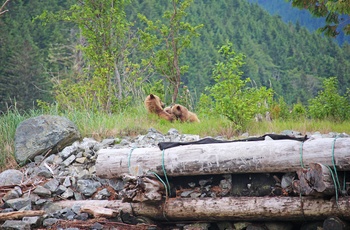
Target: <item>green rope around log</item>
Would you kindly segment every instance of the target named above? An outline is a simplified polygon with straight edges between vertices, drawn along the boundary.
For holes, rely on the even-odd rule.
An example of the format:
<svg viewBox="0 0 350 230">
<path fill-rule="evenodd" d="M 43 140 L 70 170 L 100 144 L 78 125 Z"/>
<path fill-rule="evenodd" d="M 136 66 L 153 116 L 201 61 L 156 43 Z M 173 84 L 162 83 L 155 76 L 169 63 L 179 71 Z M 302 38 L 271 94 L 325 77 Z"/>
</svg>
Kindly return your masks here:
<svg viewBox="0 0 350 230">
<path fill-rule="evenodd" d="M 168 180 L 168 179 L 165 168 L 164 160 L 164 156 L 165 150 L 163 150 L 162 153 L 162 167 L 164 175 L 165 178 L 168 186 L 167 189 L 168 187 L 168 193 L 170 196 L 171 191 L 170 184 Z"/>
</svg>

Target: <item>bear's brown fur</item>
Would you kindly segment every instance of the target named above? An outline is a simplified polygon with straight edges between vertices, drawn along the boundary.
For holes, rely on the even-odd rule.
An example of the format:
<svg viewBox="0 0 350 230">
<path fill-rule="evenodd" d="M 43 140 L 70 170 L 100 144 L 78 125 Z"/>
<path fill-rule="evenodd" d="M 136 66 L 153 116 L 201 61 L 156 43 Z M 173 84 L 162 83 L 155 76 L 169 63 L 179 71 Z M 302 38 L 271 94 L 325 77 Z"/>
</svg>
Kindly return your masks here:
<svg viewBox="0 0 350 230">
<path fill-rule="evenodd" d="M 165 107 L 164 110 L 166 112 L 169 114 L 172 114 L 171 108 L 173 107 L 169 106 L 167 107 Z"/>
<path fill-rule="evenodd" d="M 179 104 L 175 104 L 171 109 L 171 113 L 174 115 L 183 122 L 200 122 L 200 121 L 195 113 L 189 111 L 186 107 Z"/>
<path fill-rule="evenodd" d="M 160 118 L 165 119 L 169 121 L 173 121 L 174 120 L 174 116 L 173 116 L 170 114 L 169 114 L 163 110 L 164 104 L 160 99 L 159 97 L 153 94 L 151 94 L 147 96 L 144 102 L 145 107 L 149 113 L 153 113 L 157 114 Z"/>
</svg>

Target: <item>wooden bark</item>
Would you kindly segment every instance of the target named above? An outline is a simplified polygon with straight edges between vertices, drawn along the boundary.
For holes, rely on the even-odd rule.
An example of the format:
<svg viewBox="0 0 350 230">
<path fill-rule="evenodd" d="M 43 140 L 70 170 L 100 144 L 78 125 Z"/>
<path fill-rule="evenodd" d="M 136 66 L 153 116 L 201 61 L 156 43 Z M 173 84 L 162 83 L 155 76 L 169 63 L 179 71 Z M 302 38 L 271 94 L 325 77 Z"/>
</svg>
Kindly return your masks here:
<svg viewBox="0 0 350 230">
<path fill-rule="evenodd" d="M 324 195 L 335 195 L 335 189 L 334 182 L 332 177 L 331 172 L 328 167 L 318 163 L 310 163 L 309 168 L 299 169 L 297 172 L 299 180 L 293 181 L 293 186 L 294 192 L 298 193 L 298 194 L 319 196 Z"/>
<path fill-rule="evenodd" d="M 211 174 L 244 173 L 294 172 L 302 168 L 301 160 L 306 168 L 312 163 L 319 163 L 332 166 L 332 149 L 334 138 L 318 138 L 320 139 L 308 140 L 302 146 L 301 142 L 290 140 L 279 140 L 248 142 L 238 142 L 219 144 L 186 145 L 167 149 L 163 152 L 157 148 L 115 149 L 103 149 L 99 151 L 96 163 L 96 172 L 98 177 L 105 178 L 115 178 L 120 177 L 124 173 L 129 173 L 133 175 L 141 175 L 146 174 L 151 171 L 159 175 L 163 175 L 163 165 L 168 176 L 185 176 Z M 335 141 L 334 155 L 335 163 L 338 170 L 345 171 L 350 171 L 350 138 L 340 138 Z"/>
<path fill-rule="evenodd" d="M 41 210 L 35 210 L 37 211 L 31 210 L 27 210 L 25 211 L 19 211 L 3 213 L 0 213 L 0 221 L 8 220 L 19 219 L 24 218 L 22 217 L 37 216 L 41 216 L 45 214 L 45 211 Z"/>
<path fill-rule="evenodd" d="M 80 205 L 91 204 L 98 206 L 110 208 L 127 212 L 135 216 L 142 216 L 157 220 L 182 221 L 225 221 L 244 220 L 248 221 L 263 220 L 321 220 L 331 216 L 337 216 L 345 220 L 350 220 L 350 197 L 340 197 L 337 203 L 333 200 L 328 200 L 304 197 L 224 197 L 222 198 L 202 198 L 198 199 L 184 198 L 180 199 L 174 198 L 169 198 L 165 203 L 159 202 L 158 204 L 138 203 L 124 203 L 119 200 L 110 201 L 106 200 L 65 201 L 54 203 L 62 207 L 70 207 L 75 204 Z"/>
</svg>

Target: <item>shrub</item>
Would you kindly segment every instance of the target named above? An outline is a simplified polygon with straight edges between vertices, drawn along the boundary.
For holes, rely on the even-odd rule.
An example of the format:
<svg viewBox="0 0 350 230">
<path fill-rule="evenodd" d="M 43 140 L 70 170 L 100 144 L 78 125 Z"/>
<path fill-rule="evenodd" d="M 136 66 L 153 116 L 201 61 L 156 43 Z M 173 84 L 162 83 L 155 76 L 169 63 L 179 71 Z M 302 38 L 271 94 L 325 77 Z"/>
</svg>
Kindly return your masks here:
<svg viewBox="0 0 350 230">
<path fill-rule="evenodd" d="M 349 118 L 350 107 L 348 97 L 342 96 L 338 94 L 338 83 L 336 77 L 331 77 L 333 78 L 325 79 L 323 82 L 324 89 L 318 93 L 318 95 L 314 98 L 309 100 L 309 112 L 311 117 L 317 119 L 331 119 L 335 121 L 343 121 Z"/>
<path fill-rule="evenodd" d="M 244 63 L 244 54 L 236 54 L 234 50 L 232 50 L 232 44 L 227 41 L 227 44 L 222 46 L 219 50 L 223 57 L 223 61 L 217 63 L 213 71 L 213 78 L 216 83 L 211 87 L 207 88 L 209 95 L 213 101 L 213 110 L 218 114 L 224 116 L 234 123 L 236 130 L 245 130 L 247 125 L 257 113 L 263 114 L 269 109 L 265 105 L 272 100 L 272 90 L 269 90 L 264 87 L 256 88 L 252 88 L 247 86 L 251 79 L 240 79 L 243 73 L 240 69 Z M 208 101 L 205 95 L 200 101 Z"/>
</svg>

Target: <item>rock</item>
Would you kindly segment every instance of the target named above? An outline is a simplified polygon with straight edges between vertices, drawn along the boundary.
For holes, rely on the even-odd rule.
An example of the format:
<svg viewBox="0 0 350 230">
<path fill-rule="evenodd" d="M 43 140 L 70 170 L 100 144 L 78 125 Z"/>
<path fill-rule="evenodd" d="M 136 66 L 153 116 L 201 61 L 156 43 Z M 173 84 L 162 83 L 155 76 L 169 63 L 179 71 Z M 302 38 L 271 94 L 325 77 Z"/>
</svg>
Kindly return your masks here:
<svg viewBox="0 0 350 230">
<path fill-rule="evenodd" d="M 3 201 L 6 201 L 11 199 L 15 199 L 21 197 L 23 193 L 22 192 L 21 188 L 18 186 L 17 186 L 13 189 L 12 189 L 5 194 L 2 198 Z"/>
<path fill-rule="evenodd" d="M 57 189 L 59 185 L 59 181 L 55 178 L 53 179 L 52 179 L 44 184 L 43 187 L 44 187 L 51 191 L 51 192 L 55 192 Z"/>
<path fill-rule="evenodd" d="M 24 176 L 23 173 L 17 170 L 13 169 L 8 169 L 1 173 L 0 174 L 0 186 L 15 185 L 19 184 L 21 183 Z"/>
<path fill-rule="evenodd" d="M 34 217 L 23 217 L 22 220 L 23 222 L 28 224 L 32 227 L 36 227 L 40 226 L 41 222 L 41 218 L 37 216 L 32 216 Z"/>
<path fill-rule="evenodd" d="M 68 177 L 65 177 L 64 179 L 63 186 L 68 187 L 72 185 L 71 182 L 69 175 Z"/>
<path fill-rule="evenodd" d="M 76 153 L 78 148 L 75 144 L 76 143 L 76 141 L 73 145 L 65 147 L 60 153 L 59 151 L 59 156 L 63 159 L 65 160 L 66 159 L 73 154 L 75 154 Z"/>
<path fill-rule="evenodd" d="M 51 191 L 48 189 L 44 187 L 39 185 L 40 186 L 37 186 L 35 190 L 34 189 L 33 193 L 39 195 L 41 197 L 50 197 L 51 195 Z"/>
<path fill-rule="evenodd" d="M 211 224 L 209 223 L 197 223 L 193 224 L 189 224 L 184 226 L 183 229 L 184 230 L 208 230 Z"/>
<path fill-rule="evenodd" d="M 65 159 L 62 163 L 63 165 L 67 167 L 68 166 L 76 159 L 76 156 L 74 155 L 69 156 L 66 160 Z"/>
<path fill-rule="evenodd" d="M 55 218 L 48 218 L 43 221 L 43 226 L 48 227 L 53 225 L 59 221 L 59 219 Z"/>
<path fill-rule="evenodd" d="M 47 115 L 42 115 L 37 117 L 36 117 L 25 120 L 20 123 L 16 130 L 15 137 L 15 157 L 17 162 L 21 164 L 25 163 L 29 160 L 33 160 L 35 156 L 44 155 L 48 153 L 52 154 L 56 153 L 65 147 L 71 144 L 80 138 L 80 134 L 76 126 L 71 121 L 64 117 Z"/>
<path fill-rule="evenodd" d="M 192 190 L 188 190 L 190 191 L 186 191 L 182 192 L 180 196 L 183 197 L 188 197 L 191 193 L 195 192 Z"/>
<path fill-rule="evenodd" d="M 234 229 L 239 230 L 241 230 L 245 229 L 250 225 L 252 224 L 248 222 L 237 222 L 235 223 L 234 224 Z"/>
<path fill-rule="evenodd" d="M 90 180 L 78 180 L 77 185 L 77 187 L 78 191 L 85 195 L 89 197 L 93 195 L 101 185 L 101 183 Z"/>
<path fill-rule="evenodd" d="M 91 226 L 91 229 L 102 230 L 103 229 L 103 225 L 97 222 L 95 223 Z"/>
<path fill-rule="evenodd" d="M 43 177 L 48 178 L 52 178 L 53 175 L 52 170 L 51 172 L 48 168 L 41 166 L 40 166 L 36 169 L 38 170 L 35 170 L 37 175 Z"/>
<path fill-rule="evenodd" d="M 70 198 L 74 196 L 74 192 L 71 188 L 67 188 L 61 195 L 62 198 L 66 199 Z"/>
<path fill-rule="evenodd" d="M 94 198 L 98 200 L 109 199 L 107 198 L 111 196 L 111 195 L 107 189 L 105 188 L 101 190 L 102 191 L 97 192 L 96 196 Z"/>
<path fill-rule="evenodd" d="M 30 230 L 31 228 L 29 223 L 18 220 L 6 220 L 4 224 L 2 226 L 1 224 L 1 229 L 6 230 Z"/>
<path fill-rule="evenodd" d="M 19 198 L 8 200 L 5 203 L 5 205 L 13 209 L 14 210 L 18 211 L 19 210 L 31 210 L 32 208 L 31 203 L 31 199 L 27 197 L 28 198 Z"/>
</svg>

